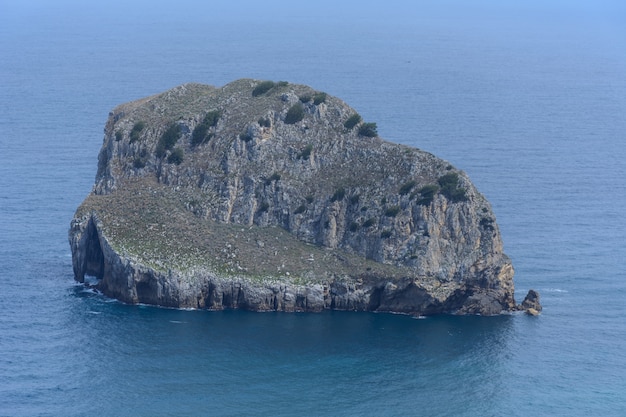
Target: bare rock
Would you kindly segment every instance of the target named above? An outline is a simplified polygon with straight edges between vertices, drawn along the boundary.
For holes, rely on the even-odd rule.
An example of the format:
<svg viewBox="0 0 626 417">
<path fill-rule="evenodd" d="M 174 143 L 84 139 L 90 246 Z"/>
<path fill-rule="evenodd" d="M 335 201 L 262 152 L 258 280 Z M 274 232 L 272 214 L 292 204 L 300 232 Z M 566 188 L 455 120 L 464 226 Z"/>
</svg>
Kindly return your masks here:
<svg viewBox="0 0 626 417">
<path fill-rule="evenodd" d="M 529 308 L 524 312 L 528 315 L 532 316 L 536 316 L 540 315 L 540 312 L 537 310 L 533 308 Z"/>
<path fill-rule="evenodd" d="M 520 309 L 527 312 L 530 315 L 534 316 L 539 315 L 542 310 L 542 306 L 540 303 L 540 294 L 531 288 L 528 292 L 525 298 L 521 304 Z"/>
</svg>

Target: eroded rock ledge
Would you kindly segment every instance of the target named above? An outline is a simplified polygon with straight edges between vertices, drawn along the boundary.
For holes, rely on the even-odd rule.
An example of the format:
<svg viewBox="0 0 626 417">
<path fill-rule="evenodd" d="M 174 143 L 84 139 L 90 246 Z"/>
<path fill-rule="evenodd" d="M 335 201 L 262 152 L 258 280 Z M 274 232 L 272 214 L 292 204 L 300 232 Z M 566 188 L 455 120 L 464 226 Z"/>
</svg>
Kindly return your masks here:
<svg viewBox="0 0 626 417">
<path fill-rule="evenodd" d="M 76 211 L 69 233 L 75 278 L 83 283 L 87 274 L 98 278 L 96 287 L 105 294 L 129 303 L 144 303 L 172 307 L 217 309 L 238 308 L 260 311 L 318 311 L 330 309 L 396 312 L 419 315 L 447 313 L 492 315 L 521 309 L 542 310 L 536 292 L 520 306 L 514 302 L 513 267 L 502 249 L 500 234 L 491 207 L 462 171 L 424 151 L 386 142 L 343 101 L 303 85 L 263 82 L 245 79 L 218 88 L 190 83 L 155 96 L 122 105 L 109 114 L 94 189 Z"/>
</svg>

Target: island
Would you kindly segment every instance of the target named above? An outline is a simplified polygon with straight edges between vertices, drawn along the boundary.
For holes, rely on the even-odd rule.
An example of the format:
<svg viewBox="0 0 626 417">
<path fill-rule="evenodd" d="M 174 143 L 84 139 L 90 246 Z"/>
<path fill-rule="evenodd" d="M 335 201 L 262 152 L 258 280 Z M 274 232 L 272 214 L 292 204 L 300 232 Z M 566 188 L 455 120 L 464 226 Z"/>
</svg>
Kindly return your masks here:
<svg viewBox="0 0 626 417">
<path fill-rule="evenodd" d="M 328 309 L 401 313 L 419 316 L 438 314 L 469 314 L 494 315 L 521 310 L 534 314 L 541 311 L 538 292 L 531 290 L 522 304 L 515 304 L 512 261 L 503 253 L 501 236 L 491 206 L 462 170 L 427 152 L 381 139 L 375 122 L 365 120 L 341 99 L 301 84 L 241 79 L 220 87 L 192 83 L 116 107 L 108 116 L 93 190 L 78 208 L 70 225 L 69 238 L 75 279 L 125 303 L 214 310 L 239 309 L 258 311 L 316 312 Z"/>
</svg>

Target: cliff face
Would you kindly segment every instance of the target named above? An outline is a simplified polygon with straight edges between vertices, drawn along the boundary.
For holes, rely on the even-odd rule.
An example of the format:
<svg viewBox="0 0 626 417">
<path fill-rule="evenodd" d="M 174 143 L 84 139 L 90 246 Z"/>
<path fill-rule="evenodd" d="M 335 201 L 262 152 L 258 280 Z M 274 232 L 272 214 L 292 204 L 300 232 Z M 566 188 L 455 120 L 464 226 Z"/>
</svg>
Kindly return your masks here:
<svg viewBox="0 0 626 417">
<path fill-rule="evenodd" d="M 109 115 L 94 189 L 77 211 L 69 233 L 76 279 L 83 282 L 85 274 L 99 277 L 97 287 L 106 294 L 128 302 L 199 308 L 244 308 L 254 310 L 315 311 L 330 308 L 429 314 L 449 312 L 495 314 L 517 308 L 513 296 L 513 267 L 503 251 L 499 231 L 490 205 L 465 175 L 441 159 L 420 150 L 383 141 L 372 126 L 360 121 L 356 112 L 340 100 L 302 85 L 240 80 L 219 88 L 195 84 L 183 85 L 159 95 L 121 105 Z"/>
</svg>

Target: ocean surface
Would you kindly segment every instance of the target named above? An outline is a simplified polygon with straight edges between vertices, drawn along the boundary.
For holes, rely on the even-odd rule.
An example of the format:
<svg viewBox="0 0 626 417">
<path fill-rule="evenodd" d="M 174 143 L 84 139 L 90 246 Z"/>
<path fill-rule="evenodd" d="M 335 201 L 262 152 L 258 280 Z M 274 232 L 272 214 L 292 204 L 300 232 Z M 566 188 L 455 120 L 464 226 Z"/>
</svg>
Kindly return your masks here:
<svg viewBox="0 0 626 417">
<path fill-rule="evenodd" d="M 0 0 L 0 416 L 626 416 L 626 6 L 620 1 L 389 0 L 385 1 L 157 1 Z M 335 312 L 315 314 L 185 311 L 125 305 L 87 290 L 74 282 L 67 233 L 74 210 L 92 189 L 107 114 L 114 106 L 192 81 L 220 86 L 242 77 L 300 82 L 344 99 L 368 121 L 376 122 L 381 137 L 430 151 L 466 171 L 493 205 L 507 252 L 514 262 L 518 303 L 530 288 L 540 291 L 544 308 L 542 316 L 457 317 L 442 316 L 417 319 L 401 315 Z"/>
</svg>

